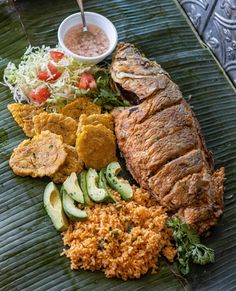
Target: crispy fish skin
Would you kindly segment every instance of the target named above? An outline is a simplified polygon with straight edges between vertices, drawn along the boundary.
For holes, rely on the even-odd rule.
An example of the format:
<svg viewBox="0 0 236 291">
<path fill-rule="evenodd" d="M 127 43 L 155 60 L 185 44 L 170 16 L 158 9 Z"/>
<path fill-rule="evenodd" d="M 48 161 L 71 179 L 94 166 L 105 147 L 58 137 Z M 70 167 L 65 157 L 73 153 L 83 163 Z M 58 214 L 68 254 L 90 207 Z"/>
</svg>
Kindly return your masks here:
<svg viewBox="0 0 236 291">
<path fill-rule="evenodd" d="M 113 57 L 111 68 L 111 74 L 114 81 L 127 91 L 136 94 L 139 99 L 140 103 L 127 109 L 117 108 L 112 112 L 114 118 L 117 143 L 126 162 L 126 166 L 136 181 L 145 189 L 149 190 L 158 201 L 170 214 L 174 214 L 192 226 L 201 234 L 205 232 L 212 226 L 216 224 L 223 212 L 223 198 L 224 168 L 215 171 L 213 158 L 211 152 L 207 150 L 205 142 L 201 132 L 199 124 L 191 108 L 183 98 L 178 86 L 170 79 L 168 74 L 158 65 L 144 57 L 133 45 L 126 43 L 120 43 Z"/>
<path fill-rule="evenodd" d="M 108 113 L 104 113 L 106 114 L 96 114 L 88 115 L 82 114 L 80 117 L 78 125 L 77 133 L 78 135 L 81 131 L 83 126 L 86 125 L 96 125 L 101 124 L 105 126 L 105 127 L 109 129 L 113 132 L 114 128 L 114 124 L 112 115 Z"/>
<path fill-rule="evenodd" d="M 64 148 L 67 154 L 66 160 L 65 161 L 54 174 L 50 176 L 52 179 L 54 183 L 63 183 L 69 175 L 73 172 L 77 173 L 78 174 L 83 170 L 83 166 L 84 164 L 80 158 L 79 157 L 77 152 L 75 148 L 69 145 L 65 144 L 64 143 Z"/>
<path fill-rule="evenodd" d="M 63 142 L 70 145 L 74 145 L 75 143 L 76 138 L 77 122 L 73 119 L 57 113 L 50 113 L 44 112 L 34 117 L 33 120 L 35 132 L 37 134 L 39 134 L 43 131 L 48 130 L 58 135 L 61 135 L 63 139 Z"/>
<path fill-rule="evenodd" d="M 53 133 L 49 131 L 44 131 L 40 134 L 35 136 L 31 139 L 25 140 L 19 144 L 18 148 L 15 148 L 10 158 L 9 164 L 15 174 L 21 176 L 28 176 L 37 177 L 50 176 L 54 174 L 65 161 L 68 153 L 64 149 L 62 137 Z"/>
<path fill-rule="evenodd" d="M 93 168 L 99 170 L 107 166 L 111 162 L 117 160 L 116 155 L 116 148 L 115 137 L 111 130 L 106 128 L 104 125 L 99 124 L 97 125 L 86 125 L 82 127 L 81 133 L 77 136 L 76 145 L 77 152 L 87 168 Z"/>
<path fill-rule="evenodd" d="M 112 79 L 116 82 L 120 84 L 122 83 L 122 89 L 135 93 L 141 100 L 146 98 L 156 91 L 158 89 L 165 89 L 166 81 L 169 80 L 169 76 L 167 72 L 162 69 L 160 65 L 155 62 L 149 60 L 142 55 L 140 51 L 133 46 L 127 43 L 120 43 L 117 47 L 116 51 L 114 55 L 110 70 Z M 129 89 L 132 87 L 132 90 Z"/>
<path fill-rule="evenodd" d="M 89 115 L 94 114 L 100 114 L 101 112 L 101 107 L 90 101 L 88 98 L 84 97 L 79 97 L 79 98 L 73 101 L 62 108 L 60 112 L 62 114 L 70 117 L 79 122 L 80 116 L 83 114 Z"/>
<path fill-rule="evenodd" d="M 33 117 L 45 111 L 35 106 L 27 104 L 23 104 L 13 103 L 14 104 L 10 104 L 7 106 L 13 117 L 17 123 L 23 130 L 26 135 L 26 136 L 31 137 L 35 134 L 33 121 Z"/>
</svg>

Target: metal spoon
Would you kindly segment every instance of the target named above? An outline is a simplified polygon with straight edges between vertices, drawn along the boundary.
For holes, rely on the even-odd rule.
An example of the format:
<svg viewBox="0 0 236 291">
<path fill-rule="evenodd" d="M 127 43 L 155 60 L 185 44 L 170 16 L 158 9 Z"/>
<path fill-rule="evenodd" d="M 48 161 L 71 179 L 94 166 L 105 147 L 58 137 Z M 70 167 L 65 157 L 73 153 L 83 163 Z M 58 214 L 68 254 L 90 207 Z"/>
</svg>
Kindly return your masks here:
<svg viewBox="0 0 236 291">
<path fill-rule="evenodd" d="M 93 36 L 93 35 L 90 31 L 89 33 L 88 27 L 86 23 L 85 14 L 84 15 L 83 1 L 81 0 L 76 0 L 79 6 L 81 12 L 82 22 L 83 27 L 82 28 L 81 36 L 83 36 L 84 33 L 84 35 L 86 34 L 88 36 Z"/>
</svg>

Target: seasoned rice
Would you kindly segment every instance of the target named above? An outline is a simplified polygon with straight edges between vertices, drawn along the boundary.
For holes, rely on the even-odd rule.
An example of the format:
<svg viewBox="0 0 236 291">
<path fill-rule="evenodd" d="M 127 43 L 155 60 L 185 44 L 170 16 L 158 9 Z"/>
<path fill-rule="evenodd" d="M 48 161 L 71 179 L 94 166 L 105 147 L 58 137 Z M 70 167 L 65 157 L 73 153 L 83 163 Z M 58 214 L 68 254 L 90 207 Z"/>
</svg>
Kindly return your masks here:
<svg viewBox="0 0 236 291">
<path fill-rule="evenodd" d="M 167 228 L 166 223 L 167 215 L 162 207 L 158 206 L 154 200 L 147 193 L 140 189 L 135 188 L 133 200 L 127 202 L 120 199 L 118 195 L 114 193 L 118 200 L 117 204 L 95 204 L 94 206 L 85 208 L 88 214 L 88 221 L 72 222 L 68 229 L 63 235 L 64 244 L 69 247 L 62 252 L 71 260 L 71 269 L 100 270 L 104 272 L 107 277 L 118 277 L 124 280 L 138 278 L 150 270 L 154 274 L 157 270 L 158 259 L 162 253 L 171 263 L 176 255 L 176 251 L 171 243 L 171 230 Z"/>
</svg>

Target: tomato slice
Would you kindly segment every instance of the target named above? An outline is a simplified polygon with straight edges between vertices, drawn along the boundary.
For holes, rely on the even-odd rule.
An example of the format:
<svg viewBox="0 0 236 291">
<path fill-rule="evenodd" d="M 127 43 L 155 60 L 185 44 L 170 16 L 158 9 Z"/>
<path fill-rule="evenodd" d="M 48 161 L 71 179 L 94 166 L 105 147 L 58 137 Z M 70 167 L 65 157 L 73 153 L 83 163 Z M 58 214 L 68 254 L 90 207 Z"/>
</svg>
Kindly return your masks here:
<svg viewBox="0 0 236 291">
<path fill-rule="evenodd" d="M 29 96 L 31 99 L 39 104 L 40 104 L 46 101 L 50 95 L 50 93 L 48 89 L 46 88 L 39 88 L 35 90 L 32 90 L 30 91 Z"/>
<path fill-rule="evenodd" d="M 50 57 L 56 62 L 58 62 L 64 57 L 64 53 L 57 51 L 51 51 L 50 53 Z"/>
<path fill-rule="evenodd" d="M 46 81 L 50 80 L 50 76 L 47 71 L 39 71 L 39 74 L 38 72 L 37 77 L 39 80 Z"/>
<path fill-rule="evenodd" d="M 78 88 L 79 87 L 81 89 L 96 89 L 97 85 L 96 86 L 96 82 L 92 74 L 88 73 L 83 73 L 80 80 Z"/>
<path fill-rule="evenodd" d="M 39 80 L 46 81 L 54 81 L 56 80 L 61 76 L 62 72 L 55 66 L 50 62 L 48 64 L 48 68 L 51 74 L 51 76 L 46 70 L 44 71 L 39 71 L 38 75 L 37 73 L 37 77 Z"/>
<path fill-rule="evenodd" d="M 55 81 L 56 80 L 62 75 L 62 72 L 55 66 L 50 62 L 48 64 L 48 68 L 51 74 L 52 75 L 51 80 Z"/>
</svg>

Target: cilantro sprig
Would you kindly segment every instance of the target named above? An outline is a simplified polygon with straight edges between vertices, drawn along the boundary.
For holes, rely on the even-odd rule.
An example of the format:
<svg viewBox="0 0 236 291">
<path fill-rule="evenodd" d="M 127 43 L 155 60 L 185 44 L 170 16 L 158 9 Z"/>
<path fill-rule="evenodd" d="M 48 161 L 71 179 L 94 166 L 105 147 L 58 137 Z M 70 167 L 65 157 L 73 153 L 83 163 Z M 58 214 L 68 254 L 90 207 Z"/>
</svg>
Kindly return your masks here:
<svg viewBox="0 0 236 291">
<path fill-rule="evenodd" d="M 191 261 L 197 264 L 203 265 L 214 262 L 214 250 L 200 243 L 200 239 L 197 233 L 192 229 L 186 223 L 182 223 L 177 217 L 173 217 L 168 220 L 167 225 L 173 229 L 173 238 L 174 238 L 177 250 L 177 258 L 179 265 L 179 269 L 181 273 L 185 275 L 189 273 L 189 262 Z"/>
<path fill-rule="evenodd" d="M 90 97 L 94 98 L 93 102 L 101 106 L 105 109 L 109 110 L 116 106 L 130 106 L 130 103 L 126 100 L 122 100 L 121 98 L 121 94 L 119 90 L 116 86 L 111 86 L 111 78 L 109 74 L 108 70 L 99 70 L 97 74 L 96 79 L 97 87 L 95 91 L 93 92 L 93 96 Z"/>
</svg>

